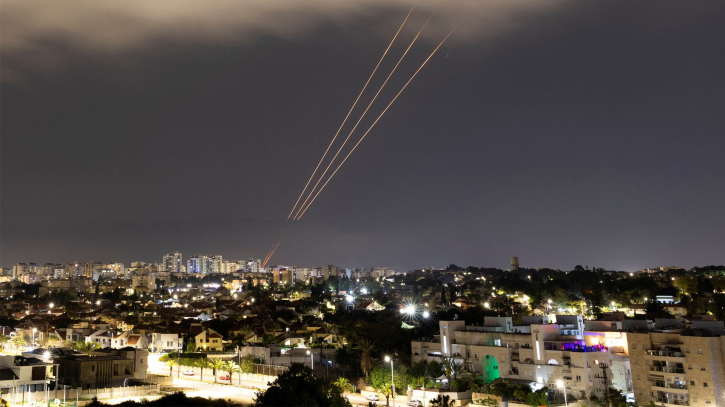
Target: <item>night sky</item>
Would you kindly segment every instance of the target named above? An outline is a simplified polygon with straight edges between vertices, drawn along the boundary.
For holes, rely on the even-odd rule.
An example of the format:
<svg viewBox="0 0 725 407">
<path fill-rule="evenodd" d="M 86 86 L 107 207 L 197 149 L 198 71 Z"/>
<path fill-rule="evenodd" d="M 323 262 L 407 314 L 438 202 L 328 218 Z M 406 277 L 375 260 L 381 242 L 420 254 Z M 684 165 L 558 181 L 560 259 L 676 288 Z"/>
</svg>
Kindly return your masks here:
<svg viewBox="0 0 725 407">
<path fill-rule="evenodd" d="M 620 270 L 676 265 L 685 267 L 725 263 L 725 2 L 721 1 L 420 1 L 371 85 L 375 90 L 431 12 L 436 14 L 361 126 L 365 129 L 461 16 L 466 18 L 356 150 L 279 249 L 271 263 L 305 266 L 333 264 L 346 267 L 388 266 L 401 270 L 451 264 L 508 268 L 508 257 L 518 255 L 522 266 L 570 269 L 578 264 Z M 2 1 L 1 172 L 2 267 L 18 262 L 115 261 L 159 261 L 166 252 L 220 254 L 229 259 L 262 258 L 287 224 L 286 217 L 332 136 L 412 4 L 406 1 L 110 1 L 72 0 L 62 1 Z"/>
</svg>

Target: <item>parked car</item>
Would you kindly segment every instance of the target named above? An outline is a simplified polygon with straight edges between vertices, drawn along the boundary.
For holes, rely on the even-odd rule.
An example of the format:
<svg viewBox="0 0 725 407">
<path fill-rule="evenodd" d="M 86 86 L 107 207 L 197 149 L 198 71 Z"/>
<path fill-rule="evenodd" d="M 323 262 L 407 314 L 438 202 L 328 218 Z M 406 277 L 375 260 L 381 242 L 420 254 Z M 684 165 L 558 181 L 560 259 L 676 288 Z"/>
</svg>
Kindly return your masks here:
<svg viewBox="0 0 725 407">
<path fill-rule="evenodd" d="M 230 376 L 228 375 L 222 375 L 224 376 L 220 376 L 219 379 L 222 380 L 230 380 Z"/>
<path fill-rule="evenodd" d="M 423 405 L 421 401 L 419 400 L 411 400 L 406 403 L 406 406 L 413 407 L 423 407 Z"/>
<path fill-rule="evenodd" d="M 185 370 L 183 373 L 183 375 L 188 376 L 194 376 L 194 372 L 191 370 Z"/>
<path fill-rule="evenodd" d="M 371 394 L 373 395 L 369 395 L 365 398 L 369 401 L 379 401 L 379 398 L 377 394 Z"/>
</svg>

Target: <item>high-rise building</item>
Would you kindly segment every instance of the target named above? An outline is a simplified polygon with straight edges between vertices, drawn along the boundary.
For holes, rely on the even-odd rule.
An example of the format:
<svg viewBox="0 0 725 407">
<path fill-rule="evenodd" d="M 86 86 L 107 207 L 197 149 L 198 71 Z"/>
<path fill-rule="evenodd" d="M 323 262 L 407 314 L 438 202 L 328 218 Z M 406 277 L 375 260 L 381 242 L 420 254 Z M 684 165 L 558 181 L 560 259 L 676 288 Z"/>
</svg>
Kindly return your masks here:
<svg viewBox="0 0 725 407">
<path fill-rule="evenodd" d="M 204 255 L 196 255 L 189 258 L 187 262 L 187 272 L 197 274 L 208 274 L 209 272 L 210 258 Z"/>
<path fill-rule="evenodd" d="M 511 267 L 511 271 L 514 271 L 519 269 L 519 261 L 518 257 L 511 257 L 510 259 Z"/>
<path fill-rule="evenodd" d="M 252 258 L 251 258 L 246 261 L 245 272 L 257 273 L 262 271 L 261 262 L 262 261 L 258 259 L 256 260 Z"/>
<path fill-rule="evenodd" d="M 208 272 L 211 273 L 222 273 L 223 259 L 221 255 L 214 255 L 209 257 L 208 258 Z"/>
<path fill-rule="evenodd" d="M 169 253 L 163 256 L 163 261 L 164 271 L 172 273 L 180 273 L 182 266 L 182 253 L 178 252 L 172 252 L 174 253 Z"/>
</svg>

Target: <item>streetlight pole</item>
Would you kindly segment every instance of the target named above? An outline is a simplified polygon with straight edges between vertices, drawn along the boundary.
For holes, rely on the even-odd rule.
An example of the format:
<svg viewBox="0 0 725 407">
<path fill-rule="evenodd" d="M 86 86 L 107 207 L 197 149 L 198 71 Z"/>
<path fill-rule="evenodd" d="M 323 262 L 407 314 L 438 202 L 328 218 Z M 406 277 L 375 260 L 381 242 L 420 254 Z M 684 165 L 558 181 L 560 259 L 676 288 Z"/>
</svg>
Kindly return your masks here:
<svg viewBox="0 0 725 407">
<path fill-rule="evenodd" d="M 394 378 L 393 361 L 391 357 L 387 356 L 385 356 L 385 360 L 386 362 L 390 362 L 391 370 L 391 396 L 393 404 L 393 407 L 395 406 L 395 391 Z"/>
<path fill-rule="evenodd" d="M 310 355 L 311 359 L 311 368 L 314 375 L 314 355 L 309 351 L 311 350 L 307 350 L 306 354 Z"/>
<path fill-rule="evenodd" d="M 565 385 L 563 381 L 564 380 L 557 380 L 556 383 L 557 387 L 563 391 L 565 402 L 565 406 L 568 406 L 567 398 L 567 394 Z"/>
</svg>

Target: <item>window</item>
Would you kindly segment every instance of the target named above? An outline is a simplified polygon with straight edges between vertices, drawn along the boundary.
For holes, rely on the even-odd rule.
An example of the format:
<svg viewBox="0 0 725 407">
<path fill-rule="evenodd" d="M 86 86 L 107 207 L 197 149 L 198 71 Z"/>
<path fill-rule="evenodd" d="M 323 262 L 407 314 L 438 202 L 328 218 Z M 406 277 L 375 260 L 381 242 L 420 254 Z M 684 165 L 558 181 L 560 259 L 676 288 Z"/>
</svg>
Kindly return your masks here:
<svg viewBox="0 0 725 407">
<path fill-rule="evenodd" d="M 641 379 L 640 375 L 636 375 L 636 380 L 641 380 Z"/>
<path fill-rule="evenodd" d="M 701 371 L 706 371 L 706 367 L 705 366 L 701 366 Z"/>
<path fill-rule="evenodd" d="M 632 344 L 631 348 L 634 349 L 638 348 L 637 347 L 637 345 L 636 344 Z"/>
<path fill-rule="evenodd" d="M 654 397 L 654 392 L 650 392 L 650 396 L 653 397 Z"/>
<path fill-rule="evenodd" d="M 708 387 L 708 383 L 707 382 L 703 382 L 703 387 Z"/>
<path fill-rule="evenodd" d="M 698 349 L 698 354 L 703 354 L 703 353 L 702 349 Z"/>
<path fill-rule="evenodd" d="M 692 370 L 692 365 L 689 365 L 688 363 L 688 370 Z"/>
<path fill-rule="evenodd" d="M 92 371 L 95 371 L 95 365 L 92 366 Z"/>
<path fill-rule="evenodd" d="M 706 404 L 711 404 L 711 401 L 710 400 L 706 400 Z"/>
<path fill-rule="evenodd" d="M 581 381 L 581 376 L 579 375 L 577 375 L 576 378 L 577 381 Z"/>
<path fill-rule="evenodd" d="M 695 386 L 695 381 L 693 380 L 691 380 L 690 383 L 691 386 Z"/>
</svg>

